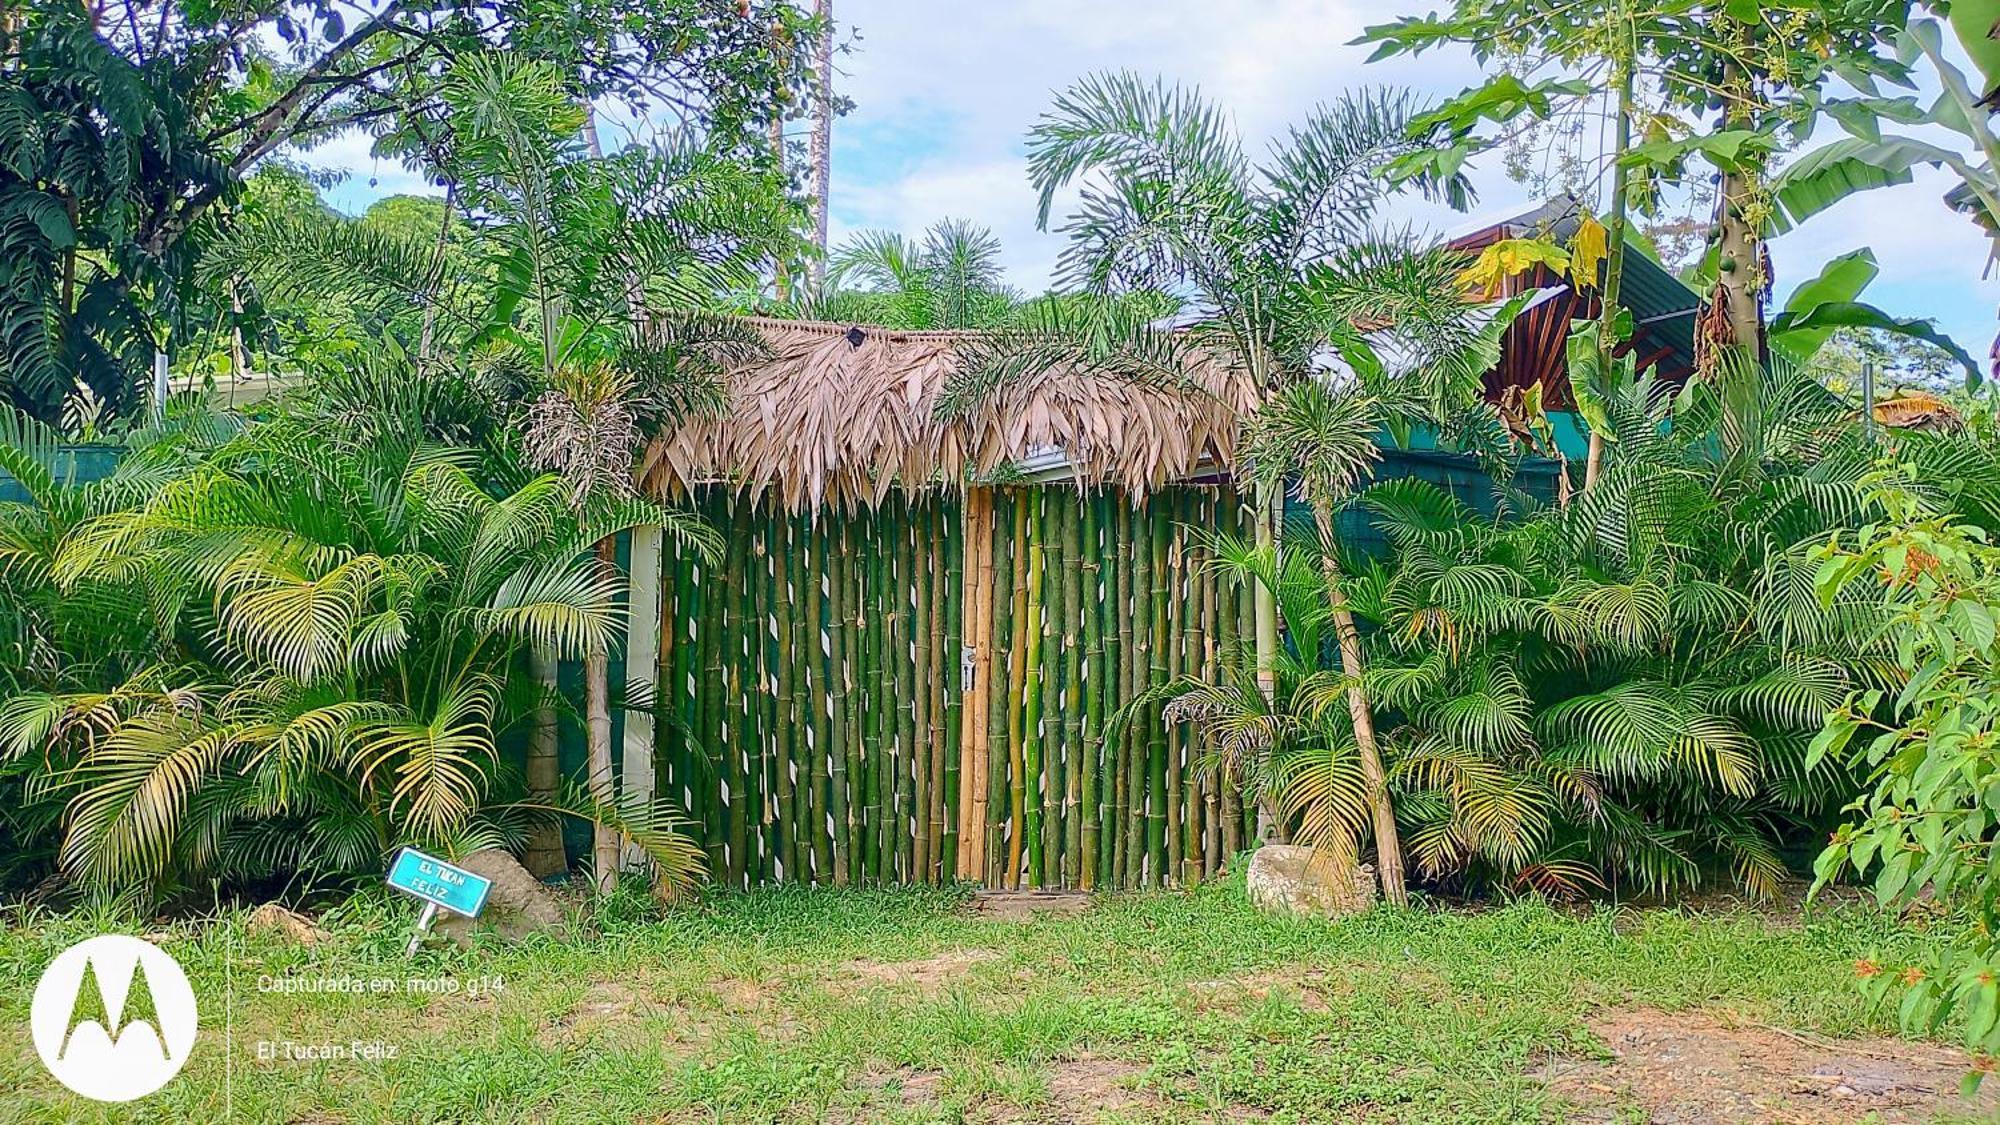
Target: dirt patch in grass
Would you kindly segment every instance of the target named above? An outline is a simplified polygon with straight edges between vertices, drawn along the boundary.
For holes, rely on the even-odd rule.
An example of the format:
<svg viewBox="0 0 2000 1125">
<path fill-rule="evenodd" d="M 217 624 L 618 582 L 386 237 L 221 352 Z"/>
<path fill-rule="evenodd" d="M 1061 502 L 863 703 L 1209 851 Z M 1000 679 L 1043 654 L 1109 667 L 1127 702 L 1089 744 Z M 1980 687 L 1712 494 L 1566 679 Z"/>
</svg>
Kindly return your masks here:
<svg viewBox="0 0 2000 1125">
<path fill-rule="evenodd" d="M 641 1019 L 653 1008 L 638 992 L 621 982 L 600 982 L 591 986 L 582 997 L 564 1013 L 542 1026 L 537 1037 L 543 1047 L 554 1050 L 585 1041 L 601 1033 Z"/>
<path fill-rule="evenodd" d="M 1093 903 L 1088 893 L 1075 892 L 981 891 L 973 895 L 965 907 L 973 915 L 993 921 L 1024 922 L 1044 915 L 1058 918 L 1075 917 L 1088 911 Z"/>
<path fill-rule="evenodd" d="M 1236 1013 L 1263 1003 L 1274 995 L 1294 999 L 1301 1009 L 1312 1012 L 1327 1012 L 1330 1007 L 1324 996 L 1334 990 L 1328 973 L 1320 969 L 1300 973 L 1260 972 L 1225 979 L 1192 981 L 1188 986 L 1195 999 L 1197 1008 L 1203 1012 Z"/>
<path fill-rule="evenodd" d="M 1960 1081 L 1971 1064 L 1965 1053 L 1934 1046 L 1889 1040 L 1828 1040 L 1731 1019 L 1727 1014 L 1636 1009 L 1602 1013 L 1587 1025 L 1613 1056 L 1610 1060 L 1555 1060 L 1544 1076 L 1553 1090 L 1581 1106 L 1580 1120 L 1626 1120 L 1623 1107 L 1638 1106 L 1656 1123 L 1747 1122 L 1842 1123 L 1864 1118 L 1884 1122 L 1927 1122 L 1942 1114 L 1989 1116 L 2000 1110 L 2000 1090 L 1989 1084 L 1972 1102 L 1959 1098 Z"/>
<path fill-rule="evenodd" d="M 941 993 L 963 976 L 975 965 L 997 959 L 1001 955 L 994 950 L 973 948 L 945 952 L 929 958 L 896 962 L 883 962 L 861 959 L 846 962 L 839 967 L 852 983 L 880 983 L 911 987 L 927 994 Z"/>
<path fill-rule="evenodd" d="M 942 1072 L 907 1066 L 900 1066 L 890 1070 L 868 1073 L 860 1082 L 861 1088 L 869 1093 L 874 1104 L 899 1104 L 906 1109 L 918 1109 L 936 1106 L 940 1103 L 939 1089 L 943 1076 Z"/>
</svg>

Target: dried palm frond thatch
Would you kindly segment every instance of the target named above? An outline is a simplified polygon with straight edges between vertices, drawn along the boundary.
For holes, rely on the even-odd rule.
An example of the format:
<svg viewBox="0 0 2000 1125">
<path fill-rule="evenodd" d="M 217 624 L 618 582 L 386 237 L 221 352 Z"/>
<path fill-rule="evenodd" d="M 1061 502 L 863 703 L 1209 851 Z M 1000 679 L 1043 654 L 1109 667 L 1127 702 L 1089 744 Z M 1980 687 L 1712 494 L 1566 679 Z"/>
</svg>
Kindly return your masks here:
<svg viewBox="0 0 2000 1125">
<path fill-rule="evenodd" d="M 1186 374 L 1196 394 L 1068 368 L 1051 368 L 1010 382 L 962 419 L 941 420 L 937 402 L 964 349 L 982 337 L 967 331 L 909 331 L 759 318 L 746 321 L 767 339 L 767 353 L 728 372 L 725 409 L 718 418 L 691 421 L 653 438 L 641 467 L 641 487 L 661 497 L 702 484 L 726 484 L 749 494 L 771 494 L 788 509 L 873 506 L 895 491 L 957 486 L 1013 463 L 1060 453 L 1079 482 L 1105 482 L 1139 496 L 1208 465 L 1227 465 L 1234 451 L 1238 418 L 1255 407 L 1254 386 L 1244 373 L 1204 359 Z"/>
</svg>

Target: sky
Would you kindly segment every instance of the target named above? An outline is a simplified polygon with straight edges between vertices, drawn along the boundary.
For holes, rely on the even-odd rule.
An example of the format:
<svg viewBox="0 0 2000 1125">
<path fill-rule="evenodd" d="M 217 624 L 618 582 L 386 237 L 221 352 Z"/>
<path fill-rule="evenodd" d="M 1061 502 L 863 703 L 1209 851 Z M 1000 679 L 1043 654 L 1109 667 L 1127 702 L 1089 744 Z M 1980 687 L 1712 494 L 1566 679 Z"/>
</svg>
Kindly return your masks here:
<svg viewBox="0 0 2000 1125">
<path fill-rule="evenodd" d="M 1381 84 L 1406 86 L 1437 99 L 1458 92 L 1479 75 L 1468 56 L 1443 52 L 1367 65 L 1368 48 L 1348 45 L 1367 25 L 1437 7 L 1398 0 L 1011 0 L 990 4 L 921 0 L 834 0 L 834 15 L 849 49 L 836 60 L 838 88 L 855 107 L 836 123 L 830 208 L 834 242 L 856 229 L 881 228 L 914 233 L 947 216 L 981 223 L 1001 238 L 1011 283 L 1034 292 L 1051 285 L 1062 238 L 1036 229 L 1036 200 L 1025 169 L 1026 134 L 1058 91 L 1091 72 L 1124 68 L 1197 87 L 1232 114 L 1251 152 L 1342 90 Z M 1954 180 L 1948 172 L 1920 170 L 1914 183 L 1852 197 L 1771 243 L 1779 299 L 1834 255 L 1871 246 L 1883 270 L 1865 297 L 1898 316 L 1931 316 L 1977 357 L 1993 338 L 2000 280 L 1982 281 L 1988 245 L 1975 226 L 1940 202 Z M 352 173 L 332 194 L 337 205 L 357 211 L 384 194 L 426 190 L 419 176 L 368 157 L 366 137 L 351 134 L 307 154 L 308 162 Z M 1480 201 L 1469 216 L 1415 204 L 1402 207 L 1402 217 L 1440 235 L 1521 212 L 1539 201 L 1503 174 L 1496 154 L 1473 170 Z"/>
</svg>

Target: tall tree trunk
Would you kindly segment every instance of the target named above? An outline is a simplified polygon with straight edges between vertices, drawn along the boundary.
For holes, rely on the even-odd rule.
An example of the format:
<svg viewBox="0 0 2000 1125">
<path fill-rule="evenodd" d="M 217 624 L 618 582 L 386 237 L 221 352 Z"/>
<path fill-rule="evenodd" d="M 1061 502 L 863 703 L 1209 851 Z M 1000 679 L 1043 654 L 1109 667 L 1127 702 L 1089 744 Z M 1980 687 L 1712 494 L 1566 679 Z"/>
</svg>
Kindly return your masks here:
<svg viewBox="0 0 2000 1125">
<path fill-rule="evenodd" d="M 1256 668 L 1258 686 L 1267 703 L 1274 699 L 1276 687 L 1276 663 L 1279 639 L 1279 630 L 1275 591 L 1258 582 L 1253 589 Z M 1255 544 L 1259 551 L 1270 553 L 1274 561 L 1278 550 L 1277 529 L 1283 518 L 1284 492 L 1281 484 L 1260 483 L 1255 486 Z M 1281 820 L 1276 814 L 1268 794 L 1260 793 L 1257 802 L 1257 835 L 1260 843 L 1273 841 L 1285 830 Z"/>
<path fill-rule="evenodd" d="M 600 805 L 609 806 L 615 803 L 609 687 L 609 650 L 603 649 L 588 653 L 585 660 L 587 741 L 587 767 L 591 798 Z M 615 883 L 620 860 L 620 833 L 600 821 L 593 828 L 593 864 L 596 886 L 601 891 L 609 891 Z M 595 555 L 600 571 L 607 574 L 615 570 L 615 539 L 607 537 L 596 544 Z"/>
<path fill-rule="evenodd" d="M 1715 309 L 1705 320 L 1711 346 L 1737 346 L 1748 350 L 1760 363 L 1764 357 L 1762 294 L 1768 281 L 1763 261 L 1760 229 L 1753 221 L 1763 189 L 1761 161 L 1747 148 L 1743 159 L 1732 167 L 1721 169 L 1715 219 L 1718 267 Z M 1723 131 L 1755 128 L 1755 80 L 1739 63 L 1725 63 L 1722 90 L 1726 102 L 1718 128 Z M 1747 42 L 1752 32 L 1731 18 L 1718 18 L 1718 26 Z"/>
<path fill-rule="evenodd" d="M 1614 330 L 1620 303 L 1622 276 L 1628 221 L 1629 173 L 1623 159 L 1630 146 L 1633 105 L 1634 67 L 1629 31 L 1621 19 L 1615 31 L 1621 37 L 1615 48 L 1614 77 L 1617 97 L 1612 158 L 1612 180 L 1607 227 L 1607 254 L 1601 294 L 1598 338 L 1600 371 L 1609 374 L 1616 349 Z M 1605 436 L 1594 426 L 1589 435 L 1584 486 L 1586 493 L 1595 485 L 1602 468 Z"/>
<path fill-rule="evenodd" d="M 774 86 L 772 92 L 770 120 L 768 126 L 768 137 L 774 166 L 782 178 L 786 176 L 788 162 L 785 147 L 785 122 L 788 88 L 784 62 L 785 33 L 782 22 L 774 20 L 770 30 L 773 53 L 776 58 Z M 774 295 L 781 304 L 792 300 L 791 264 L 780 253 L 774 263 Z"/>
<path fill-rule="evenodd" d="M 1322 571 L 1327 588 L 1343 671 L 1348 683 L 1346 695 L 1370 809 L 1376 847 L 1378 872 L 1385 900 L 1396 906 L 1408 905 L 1403 856 L 1376 735 L 1370 701 L 1361 680 L 1365 665 L 1362 642 L 1344 591 L 1344 579 L 1339 565 L 1332 503 L 1324 498 L 1313 497 L 1314 520 L 1321 542 Z"/>
<path fill-rule="evenodd" d="M 526 785 L 531 801 L 546 805 L 556 801 L 560 789 L 559 724 L 553 701 L 558 690 L 558 663 L 554 653 L 536 645 L 529 653 L 531 674 L 544 698 L 536 706 L 526 758 Z M 566 870 L 567 861 L 560 824 L 551 818 L 538 823 L 529 836 L 526 854 L 526 866 L 537 878 L 546 878 Z"/>
<path fill-rule="evenodd" d="M 815 0 L 813 12 L 817 25 L 815 51 L 816 80 L 815 85 L 814 127 L 811 136 L 810 147 L 813 205 L 813 238 L 817 251 L 810 270 L 811 296 L 818 297 L 824 288 L 829 240 L 830 150 L 834 111 L 833 80 L 834 29 L 831 0 Z"/>
</svg>

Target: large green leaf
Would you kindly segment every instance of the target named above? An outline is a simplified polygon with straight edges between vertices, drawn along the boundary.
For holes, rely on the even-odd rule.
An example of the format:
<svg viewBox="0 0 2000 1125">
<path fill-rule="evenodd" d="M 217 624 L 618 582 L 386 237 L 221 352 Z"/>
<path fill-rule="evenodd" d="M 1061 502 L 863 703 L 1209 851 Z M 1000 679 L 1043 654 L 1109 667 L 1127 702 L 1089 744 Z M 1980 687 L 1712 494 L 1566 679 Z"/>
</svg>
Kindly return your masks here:
<svg viewBox="0 0 2000 1125">
<path fill-rule="evenodd" d="M 1927 342 L 1946 351 L 1965 368 L 1967 388 L 1977 387 L 1982 378 L 1979 367 L 1965 350 L 1937 327 L 1934 321 L 1924 318 L 1897 318 L 1872 305 L 1854 301 L 1829 300 L 1798 311 L 1788 309 L 1772 321 L 1770 332 L 1773 338 L 1789 333 L 1846 327 L 1878 330 Z"/>
<path fill-rule="evenodd" d="M 1852 137 L 1829 143 L 1792 162 L 1772 183 L 1773 210 L 1771 224 L 1773 234 L 1781 233 L 1859 191 L 1912 182 L 1912 169 L 1918 165 L 1943 166 L 1957 160 L 1955 153 L 1936 145 L 1903 136 L 1891 136 L 1875 141 Z"/>
<path fill-rule="evenodd" d="M 1785 304 L 1783 312 L 1802 316 L 1825 303 L 1854 301 L 1880 271 L 1871 249 L 1862 248 L 1837 257 L 1826 263 L 1818 277 L 1798 287 Z M 1810 362 L 1834 331 L 1834 325 L 1771 332 L 1770 343 L 1801 364 Z"/>
</svg>

